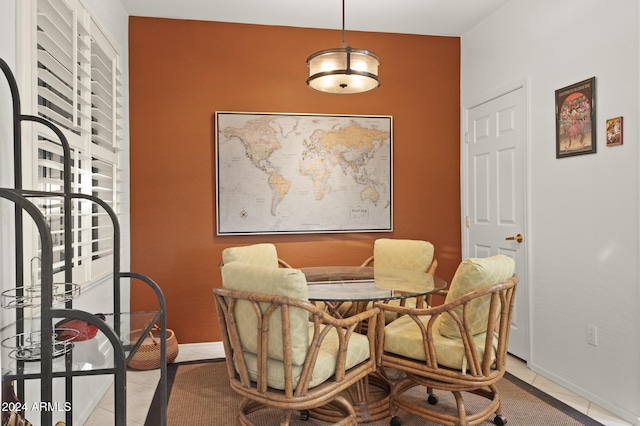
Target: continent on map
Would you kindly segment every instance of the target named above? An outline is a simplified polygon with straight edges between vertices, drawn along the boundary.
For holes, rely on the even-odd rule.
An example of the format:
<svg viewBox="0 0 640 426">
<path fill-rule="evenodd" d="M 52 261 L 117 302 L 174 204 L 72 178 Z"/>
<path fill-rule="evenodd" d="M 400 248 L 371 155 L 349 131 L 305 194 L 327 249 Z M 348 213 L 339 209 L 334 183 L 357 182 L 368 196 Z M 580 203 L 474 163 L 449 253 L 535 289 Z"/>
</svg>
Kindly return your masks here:
<svg viewBox="0 0 640 426">
<path fill-rule="evenodd" d="M 276 208 L 278 204 L 282 201 L 289 191 L 291 184 L 291 182 L 278 173 L 272 173 L 269 178 L 269 184 L 273 191 L 273 196 L 271 208 L 271 214 L 274 215 L 276 214 Z"/>
<path fill-rule="evenodd" d="M 375 180 L 369 177 L 365 166 L 385 141 L 390 139 L 390 132 L 374 129 L 365 128 L 356 123 L 350 123 L 348 126 L 334 130 L 316 130 L 305 143 L 305 148 L 300 165 L 300 175 L 309 177 L 312 181 L 315 199 L 320 201 L 331 189 L 328 180 L 336 167 L 340 166 L 344 174 L 350 176 L 360 185 L 365 186 L 360 195 L 361 199 L 377 203 L 379 196 L 375 186 Z"/>
<path fill-rule="evenodd" d="M 271 163 L 269 159 L 274 152 L 281 148 L 281 144 L 277 137 L 277 133 L 275 129 L 270 126 L 273 117 L 263 117 L 247 122 L 243 128 L 228 127 L 223 129 L 223 133 L 226 138 L 238 138 L 242 143 L 245 148 L 247 156 L 255 166 L 269 175 L 268 181 L 273 193 L 271 208 L 271 214 L 275 216 L 277 206 L 287 194 L 291 183 L 281 175 L 278 167 Z"/>
<path fill-rule="evenodd" d="M 374 204 L 378 202 L 380 196 L 377 190 L 373 186 L 369 186 L 361 192 L 361 199 L 364 201 L 368 200 L 374 203 Z"/>
<path fill-rule="evenodd" d="M 277 137 L 276 131 L 269 125 L 272 118 L 267 116 L 248 121 L 243 128 L 238 128 L 228 127 L 221 130 L 226 138 L 238 138 L 244 146 L 248 157 L 255 166 L 269 173 L 272 165 L 270 165 L 268 159 L 281 145 Z"/>
</svg>

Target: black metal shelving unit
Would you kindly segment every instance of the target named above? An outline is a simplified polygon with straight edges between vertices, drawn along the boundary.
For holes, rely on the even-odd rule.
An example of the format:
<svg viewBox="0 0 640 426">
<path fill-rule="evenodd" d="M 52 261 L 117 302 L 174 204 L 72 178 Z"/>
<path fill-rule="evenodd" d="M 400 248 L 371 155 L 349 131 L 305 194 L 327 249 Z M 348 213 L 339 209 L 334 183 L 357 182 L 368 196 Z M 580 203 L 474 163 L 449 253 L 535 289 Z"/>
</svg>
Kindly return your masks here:
<svg viewBox="0 0 640 426">
<path fill-rule="evenodd" d="M 126 366 L 154 325 L 160 326 L 160 346 L 161 425 L 166 425 L 167 388 L 166 383 L 166 306 L 164 296 L 159 286 L 151 279 L 141 274 L 120 271 L 120 253 L 121 237 L 118 218 L 114 210 L 104 201 L 96 197 L 71 191 L 70 147 L 64 135 L 56 125 L 41 117 L 21 114 L 20 98 L 16 81 L 8 65 L 0 57 L 0 66 L 9 86 L 12 98 L 14 169 L 14 188 L 0 188 L 0 197 L 15 205 L 15 287 L 10 289 L 11 304 L 2 307 L 15 312 L 15 322 L 0 329 L 0 341 L 14 345 L 13 356 L 9 368 L 3 365 L 2 382 L 15 381 L 17 398 L 28 405 L 31 401 L 25 401 L 25 380 L 40 380 L 41 391 L 38 403 L 69 404 L 65 410 L 66 425 L 73 425 L 73 377 L 108 374 L 114 377 L 115 426 L 126 426 Z M 113 228 L 113 257 L 112 276 L 113 312 L 106 314 L 106 322 L 93 314 L 73 307 L 74 298 L 79 297 L 72 273 L 73 255 L 72 238 L 73 226 L 71 214 L 74 200 L 96 204 L 108 214 Z M 47 127 L 55 133 L 63 150 L 63 192 L 47 192 L 24 189 L 22 179 L 22 125 L 26 122 L 33 122 Z M 74 369 L 74 348 L 73 340 L 62 342 L 56 341 L 54 322 L 63 318 L 82 320 L 97 327 L 110 343 L 107 347 L 113 354 L 113 361 L 104 366 L 94 366 L 90 368 Z M 50 228 L 45 217 L 33 200 L 43 197 L 59 197 L 63 203 L 64 239 L 64 284 L 54 284 L 53 241 Z M 25 220 L 31 220 L 36 228 L 40 238 L 40 282 L 38 295 L 31 293 L 25 283 L 24 270 L 25 259 L 24 234 Z M 150 287 L 158 298 L 158 310 L 143 312 L 121 312 L 121 287 L 124 280 L 139 281 Z M 65 401 L 54 401 L 53 380 L 60 378 L 65 379 Z M 40 425 L 49 426 L 53 423 L 53 410 L 44 409 L 40 411 Z M 25 317 L 25 310 L 35 301 L 40 310 L 39 318 Z M 26 321 L 39 327 L 37 334 L 25 333 Z M 137 330 L 135 341 L 131 337 L 130 330 Z M 64 357 L 64 362 L 53 360 Z M 33 358 L 25 360 L 24 354 Z"/>
</svg>

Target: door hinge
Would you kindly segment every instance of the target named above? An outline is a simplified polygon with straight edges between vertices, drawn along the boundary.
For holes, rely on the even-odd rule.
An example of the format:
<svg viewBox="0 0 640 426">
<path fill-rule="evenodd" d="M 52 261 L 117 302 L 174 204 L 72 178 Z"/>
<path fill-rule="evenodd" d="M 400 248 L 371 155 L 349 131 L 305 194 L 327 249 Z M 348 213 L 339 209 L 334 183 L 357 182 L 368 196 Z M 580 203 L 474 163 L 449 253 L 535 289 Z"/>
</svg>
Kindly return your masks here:
<svg viewBox="0 0 640 426">
<path fill-rule="evenodd" d="M 465 224 L 468 229 L 470 226 L 470 217 L 468 216 L 466 216 L 465 220 Z"/>
<path fill-rule="evenodd" d="M 465 132 L 464 136 L 464 140 L 468 145 L 469 141 L 469 133 L 467 132 Z"/>
</svg>

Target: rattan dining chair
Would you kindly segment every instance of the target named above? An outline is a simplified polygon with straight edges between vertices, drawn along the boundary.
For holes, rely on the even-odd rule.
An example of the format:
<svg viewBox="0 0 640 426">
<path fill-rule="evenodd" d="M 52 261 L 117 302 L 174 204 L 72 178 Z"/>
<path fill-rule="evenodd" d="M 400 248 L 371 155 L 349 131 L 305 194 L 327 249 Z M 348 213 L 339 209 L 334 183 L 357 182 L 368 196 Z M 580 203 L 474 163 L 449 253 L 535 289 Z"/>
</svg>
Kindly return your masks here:
<svg viewBox="0 0 640 426">
<path fill-rule="evenodd" d="M 303 417 L 312 409 L 322 407 L 341 413 L 337 425 L 357 425 L 356 413 L 352 404 L 341 393 L 376 370 L 375 357 L 375 324 L 379 310 L 374 308 L 346 319 L 336 319 L 308 302 L 306 276 L 298 269 L 260 267 L 239 262 L 230 262 L 221 268 L 223 288 L 215 288 L 214 293 L 226 358 L 227 371 L 232 389 L 244 398 L 239 407 L 238 423 L 242 425 L 255 425 L 250 414 L 265 407 L 282 410 L 281 425 L 288 425 L 294 412 L 300 412 Z M 367 320 L 371 326 L 367 335 L 357 333 L 358 325 Z"/>
<path fill-rule="evenodd" d="M 239 261 L 255 265 L 275 268 L 280 267 L 291 268 L 291 266 L 286 262 L 278 257 L 277 251 L 275 245 L 270 243 L 260 243 L 251 245 L 225 248 L 222 252 L 222 265 L 235 261 Z"/>
<path fill-rule="evenodd" d="M 362 266 L 373 266 L 379 268 L 401 269 L 419 271 L 431 274 L 435 274 L 439 262 L 434 257 L 434 247 L 432 243 L 422 240 L 400 239 L 381 238 L 374 241 L 374 246 L 373 255 L 363 262 Z M 431 294 L 425 297 L 404 299 L 390 301 L 391 304 L 410 307 L 423 307 L 431 304 Z M 385 322 L 389 323 L 397 318 L 397 313 L 388 310 L 385 314 Z"/>
<path fill-rule="evenodd" d="M 475 425 L 495 414 L 493 421 L 498 425 L 506 424 L 506 420 L 501 411 L 500 399 L 496 383 L 504 376 L 515 294 L 518 278 L 514 273 L 515 265 L 513 259 L 504 255 L 465 260 L 458 267 L 443 305 L 423 309 L 399 307 L 391 304 L 375 303 L 382 311 L 381 316 L 387 311 L 399 313 L 401 317 L 386 326 L 378 321 L 378 334 L 377 361 L 382 375 L 389 377 L 388 370 L 395 369 L 405 373 L 405 377 L 395 382 L 391 381 L 391 426 L 397 426 L 402 423 L 395 413 L 398 408 L 431 421 L 446 425 Z M 467 413 L 463 397 L 464 392 L 476 394 L 489 400 L 485 407 L 477 412 Z M 434 389 L 452 392 L 457 406 L 447 412 L 437 406 L 438 398 L 434 395 Z M 406 392 L 419 385 L 427 387 L 427 401 L 430 405 L 417 402 L 415 396 L 407 397 Z"/>
</svg>

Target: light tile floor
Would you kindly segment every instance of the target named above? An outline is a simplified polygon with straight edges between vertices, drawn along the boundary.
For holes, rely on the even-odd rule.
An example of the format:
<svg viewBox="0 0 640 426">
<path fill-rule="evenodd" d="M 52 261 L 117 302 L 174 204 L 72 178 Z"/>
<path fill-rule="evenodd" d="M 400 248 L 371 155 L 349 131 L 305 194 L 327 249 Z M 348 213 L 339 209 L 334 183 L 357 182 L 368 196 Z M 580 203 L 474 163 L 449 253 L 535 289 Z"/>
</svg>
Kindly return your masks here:
<svg viewBox="0 0 640 426">
<path fill-rule="evenodd" d="M 607 426 L 631 426 L 631 424 L 614 416 L 595 404 L 561 387 L 527 368 L 526 364 L 517 358 L 510 357 L 508 361 L 508 371 L 515 376 Z M 143 426 L 151 402 L 159 379 L 159 370 L 141 371 L 129 370 L 127 374 L 127 383 L 128 391 L 127 410 L 128 426 Z M 176 362 L 225 357 L 221 342 L 212 343 L 182 344 Z M 111 388 L 105 395 L 84 426 L 113 426 L 114 413 L 113 391 Z"/>
</svg>

